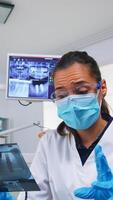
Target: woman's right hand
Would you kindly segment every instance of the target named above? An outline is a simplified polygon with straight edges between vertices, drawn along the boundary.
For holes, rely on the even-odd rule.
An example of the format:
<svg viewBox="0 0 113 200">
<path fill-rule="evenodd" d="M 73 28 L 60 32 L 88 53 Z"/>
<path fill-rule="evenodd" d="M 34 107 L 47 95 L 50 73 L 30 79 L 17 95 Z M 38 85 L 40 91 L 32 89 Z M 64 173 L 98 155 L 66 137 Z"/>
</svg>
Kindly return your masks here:
<svg viewBox="0 0 113 200">
<path fill-rule="evenodd" d="M 12 194 L 8 192 L 0 192 L 0 200 L 17 200 L 13 197 L 15 196 L 10 195 Z"/>
<path fill-rule="evenodd" d="M 38 134 L 38 138 L 40 138 L 44 136 L 45 134 L 44 130 L 43 132 L 39 132 Z"/>
</svg>

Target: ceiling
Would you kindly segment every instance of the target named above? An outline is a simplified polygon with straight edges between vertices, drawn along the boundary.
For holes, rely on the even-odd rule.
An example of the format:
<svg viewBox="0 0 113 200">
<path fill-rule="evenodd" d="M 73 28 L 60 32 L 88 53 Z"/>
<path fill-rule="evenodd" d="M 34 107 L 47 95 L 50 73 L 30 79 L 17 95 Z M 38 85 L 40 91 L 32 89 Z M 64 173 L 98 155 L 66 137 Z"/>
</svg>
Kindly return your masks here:
<svg viewBox="0 0 113 200">
<path fill-rule="evenodd" d="M 6 57 L 7 53 L 20 53 L 51 54 L 62 54 L 66 51 L 73 49 L 73 48 L 78 49 L 87 46 L 92 43 L 98 42 L 98 40 L 102 40 L 107 37 L 113 37 L 113 0 L 56 0 L 58 1 L 52 0 L 10 0 L 9 2 L 15 4 L 14 9 L 6 23 L 7 24 L 0 24 L 0 60 L 1 68 L 3 64 Z"/>
</svg>

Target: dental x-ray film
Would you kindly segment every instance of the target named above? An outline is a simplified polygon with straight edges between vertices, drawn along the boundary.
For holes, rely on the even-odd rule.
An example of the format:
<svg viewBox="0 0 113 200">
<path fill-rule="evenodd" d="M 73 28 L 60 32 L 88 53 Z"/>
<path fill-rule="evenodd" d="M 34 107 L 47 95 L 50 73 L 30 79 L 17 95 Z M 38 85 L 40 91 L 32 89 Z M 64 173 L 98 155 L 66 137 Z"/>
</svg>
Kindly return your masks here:
<svg viewBox="0 0 113 200">
<path fill-rule="evenodd" d="M 24 159 L 21 153 L 17 144 L 15 143 L 11 144 L 0 144 L 0 192 L 3 191 L 3 192 L 10 191 L 8 192 L 23 191 L 36 191 L 40 190 L 39 187 L 35 181 Z"/>
</svg>

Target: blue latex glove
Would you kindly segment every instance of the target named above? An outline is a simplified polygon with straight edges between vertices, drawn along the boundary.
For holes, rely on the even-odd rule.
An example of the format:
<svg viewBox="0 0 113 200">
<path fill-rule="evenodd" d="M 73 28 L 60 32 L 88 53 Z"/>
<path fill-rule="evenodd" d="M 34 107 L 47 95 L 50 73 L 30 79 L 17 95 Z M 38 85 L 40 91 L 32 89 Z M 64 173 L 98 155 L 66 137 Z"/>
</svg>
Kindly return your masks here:
<svg viewBox="0 0 113 200">
<path fill-rule="evenodd" d="M 104 200 L 113 200 L 113 175 L 109 166 L 106 158 L 102 151 L 102 150 L 101 146 L 97 145 L 95 148 L 95 158 L 97 173 L 97 180 L 93 182 L 92 181 L 91 187 L 83 187 L 75 190 L 74 193 L 75 196 L 80 198 L 87 199 Z"/>
<path fill-rule="evenodd" d="M 0 200 L 15 200 L 15 198 L 8 192 L 0 192 Z"/>
</svg>

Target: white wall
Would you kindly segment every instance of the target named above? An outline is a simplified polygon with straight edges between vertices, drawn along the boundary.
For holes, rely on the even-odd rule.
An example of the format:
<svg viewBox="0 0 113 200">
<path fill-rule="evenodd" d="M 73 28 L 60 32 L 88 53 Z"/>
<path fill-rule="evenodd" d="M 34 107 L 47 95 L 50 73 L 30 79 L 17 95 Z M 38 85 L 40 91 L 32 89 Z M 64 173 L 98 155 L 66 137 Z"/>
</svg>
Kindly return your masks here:
<svg viewBox="0 0 113 200">
<path fill-rule="evenodd" d="M 111 65 L 105 65 L 101 67 L 102 78 L 106 80 L 107 86 L 107 90 L 106 101 L 108 102 L 111 113 L 113 116 L 113 75 L 112 77 L 113 71 L 113 64 L 109 64 Z"/>
<path fill-rule="evenodd" d="M 57 113 L 56 104 L 52 102 L 44 102 L 43 105 L 43 113 L 44 111 L 43 116 L 43 123 L 46 131 L 46 129 L 56 129 L 58 125 L 62 120 L 57 116 Z"/>
<path fill-rule="evenodd" d="M 42 113 L 43 108 L 42 103 L 38 102 L 32 104 L 28 106 L 22 106 L 15 100 L 6 100 L 5 97 L 5 91 L 3 90 L 4 91 L 0 91 L 0 117 L 5 117 L 10 119 L 10 123 L 12 128 L 15 127 L 15 128 L 28 125 L 33 123 L 34 122 L 40 121 L 40 122 L 42 126 L 43 120 L 43 111 Z M 16 132 L 13 135 L 13 142 L 17 142 L 19 145 L 23 153 L 34 153 L 36 149 L 38 143 L 38 139 L 37 134 L 40 130 L 40 128 L 36 127 L 32 127 L 30 128 Z"/>
<path fill-rule="evenodd" d="M 92 57 L 96 59 L 96 60 L 99 65 L 100 66 L 107 65 L 113 63 L 113 37 L 110 38 L 105 40 L 104 40 L 100 42 L 94 44 L 83 49 L 84 50 L 88 52 Z"/>
</svg>

